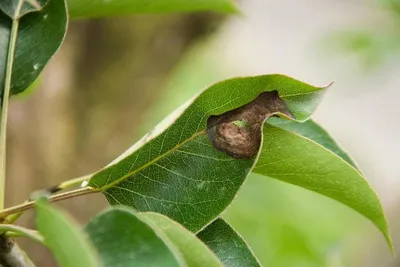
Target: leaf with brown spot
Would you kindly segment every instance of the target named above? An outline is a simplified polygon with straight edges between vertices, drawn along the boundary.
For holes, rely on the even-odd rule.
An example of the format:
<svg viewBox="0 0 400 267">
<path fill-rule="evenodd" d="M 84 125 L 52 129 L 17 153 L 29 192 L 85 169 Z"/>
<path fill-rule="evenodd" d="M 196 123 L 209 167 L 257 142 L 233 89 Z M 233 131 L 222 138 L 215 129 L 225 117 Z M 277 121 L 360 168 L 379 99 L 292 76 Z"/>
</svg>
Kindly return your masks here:
<svg viewBox="0 0 400 267">
<path fill-rule="evenodd" d="M 218 150 L 222 151 L 235 158 L 250 158 L 256 155 L 259 149 L 261 142 L 261 127 L 265 120 L 274 115 L 283 115 L 295 120 L 295 118 L 285 103 L 279 96 L 277 91 L 272 91 L 262 93 L 255 99 L 249 103 L 235 109 L 216 116 L 210 116 L 207 122 L 207 134 L 211 142 Z"/>
<path fill-rule="evenodd" d="M 251 134 L 260 135 L 261 128 L 257 134 L 254 128 L 260 127 L 266 117 L 276 114 L 295 118 L 300 121 L 305 120 L 311 115 L 324 91 L 322 87 L 315 87 L 283 75 L 266 75 L 251 77 L 230 79 L 213 85 L 175 111 L 152 132 L 91 178 L 89 185 L 96 190 L 102 191 L 111 204 L 122 204 L 131 206 L 140 211 L 151 211 L 163 213 L 193 231 L 197 231 L 213 220 L 229 205 L 256 161 L 257 157 L 233 157 L 216 149 L 209 139 L 210 129 L 216 126 L 220 131 L 222 123 L 232 122 L 236 128 L 235 121 L 242 120 L 252 129 Z M 254 148 L 249 149 L 246 155 L 254 154 L 260 144 L 256 142 Z"/>
<path fill-rule="evenodd" d="M 324 91 L 322 87 L 314 87 L 294 79 L 281 75 L 267 75 L 263 76 L 231 79 L 213 85 L 189 101 L 169 116 L 154 130 L 102 170 L 94 175 L 88 184 L 95 189 L 103 192 L 111 204 L 121 204 L 131 206 L 140 211 L 151 211 L 161 213 L 182 224 L 190 230 L 196 232 L 215 219 L 231 202 L 250 171 L 255 172 L 301 186 L 332 198 L 350 207 L 364 215 L 380 229 L 390 243 L 386 221 L 379 199 L 358 170 L 342 159 L 340 153 L 335 153 L 332 142 L 324 142 L 332 147 L 328 149 L 308 138 L 284 129 L 280 129 L 264 123 L 268 117 L 279 116 L 301 122 L 306 121 L 315 109 Z M 312 137 L 310 131 L 305 133 Z"/>
</svg>

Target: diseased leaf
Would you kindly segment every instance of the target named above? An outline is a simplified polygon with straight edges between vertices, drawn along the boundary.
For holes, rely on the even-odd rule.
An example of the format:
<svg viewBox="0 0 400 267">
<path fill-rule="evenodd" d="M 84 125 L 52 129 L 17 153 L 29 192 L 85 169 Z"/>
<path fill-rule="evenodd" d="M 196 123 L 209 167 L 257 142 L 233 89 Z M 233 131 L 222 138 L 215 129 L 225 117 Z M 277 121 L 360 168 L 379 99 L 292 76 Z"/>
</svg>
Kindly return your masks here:
<svg viewBox="0 0 400 267">
<path fill-rule="evenodd" d="M 191 231 L 197 231 L 217 217 L 231 202 L 256 160 L 256 156 L 247 155 L 234 158 L 223 152 L 217 150 L 211 143 L 206 131 L 212 127 L 221 127 L 226 123 L 233 130 L 231 142 L 238 142 L 246 136 L 247 129 L 238 129 L 234 121 L 247 120 L 244 112 L 231 117 L 232 121 L 227 120 L 234 109 L 241 107 L 253 101 L 262 93 L 278 91 L 277 103 L 283 99 L 289 110 L 282 110 L 282 104 L 277 105 L 277 110 L 269 112 L 259 112 L 260 117 L 267 117 L 277 113 L 293 116 L 300 121 L 306 120 L 314 110 L 323 92 L 322 88 L 312 86 L 282 75 L 265 75 L 253 77 L 231 79 L 213 85 L 195 98 L 189 101 L 171 115 L 152 132 L 91 178 L 89 185 L 96 190 L 102 190 L 111 204 L 121 204 L 131 206 L 140 211 L 152 211 L 164 214 L 183 225 Z M 260 119 L 250 122 L 254 125 L 260 124 Z M 217 118 L 217 124 L 212 125 L 213 118 Z M 220 115 L 229 112 L 221 117 L 208 117 Z M 270 97 L 277 97 L 274 92 Z"/>
<path fill-rule="evenodd" d="M 27 13 L 36 11 L 40 11 L 47 3 L 50 0 L 1 0 L 0 3 L 0 9 L 12 19 L 16 19 L 21 17 Z M 21 6 L 20 10 L 18 10 L 19 3 Z"/>
<path fill-rule="evenodd" d="M 84 232 L 80 230 L 78 225 L 66 214 L 50 206 L 45 199 L 39 199 L 36 204 L 36 211 L 37 213 L 36 222 L 38 229 L 45 239 L 44 242 L 53 253 L 59 265 L 63 267 L 74 267 L 79 266 L 92 267 L 96 267 L 100 266 L 98 262 L 97 257 L 93 248 L 84 234 Z"/>
<path fill-rule="evenodd" d="M 23 16 L 19 21 L 17 39 L 15 44 L 11 44 L 15 46 L 14 59 L 12 71 L 11 86 L 11 94 L 17 94 L 25 90 L 37 77 L 47 62 L 55 53 L 61 44 L 65 35 L 67 26 L 67 14 L 64 0 L 49 0 L 40 12 L 32 12 Z M 12 21 L 6 14 L 0 11 L 0 89 L 4 90 L 6 63 L 7 65 L 7 53 L 10 48 L 10 33 L 13 26 Z M 8 11 L 12 10 L 13 6 L 8 6 L 6 2 L 2 2 L 3 7 L 9 8 Z M 38 3 L 44 4 L 45 0 Z"/>
<path fill-rule="evenodd" d="M 121 208 L 112 208 L 98 215 L 94 218 L 86 225 L 85 229 L 96 247 L 101 259 L 102 266 L 123 267 L 138 267 L 157 266 L 174 267 L 185 266 L 184 261 L 178 249 L 164 236 L 162 232 L 152 225 L 150 226 L 136 214 L 127 209 Z"/>
<path fill-rule="evenodd" d="M 312 140 L 316 142 L 337 155 L 354 167 L 357 168 L 356 164 L 353 161 L 348 155 L 333 139 L 323 128 L 314 121 L 310 119 L 302 123 L 297 122 L 278 118 L 272 118 L 267 122 L 270 124 L 281 128 L 305 137 Z"/>
<path fill-rule="evenodd" d="M 106 1 L 100 0 L 69 0 L 69 10 L 72 17 L 93 17 L 117 15 L 123 15 L 135 13 L 161 13 L 182 12 L 205 11 L 214 11 L 228 13 L 237 12 L 237 8 L 235 4 L 234 0 L 153 0 L 110 0 Z"/>
<path fill-rule="evenodd" d="M 186 266 L 195 267 L 201 267 L 205 266 L 210 267 L 222 267 L 222 264 L 214 254 L 214 253 L 209 250 L 207 246 L 200 241 L 194 234 L 190 232 L 179 224 L 173 221 L 167 217 L 156 213 L 147 212 L 139 214 L 139 216 L 153 223 L 164 232 L 169 239 L 180 251 L 185 261 Z"/>
<path fill-rule="evenodd" d="M 219 257 L 225 267 L 237 267 L 241 266 L 252 267 L 261 267 L 261 265 L 244 240 L 238 234 L 233 228 L 222 219 L 218 218 L 204 229 L 196 235 Z"/>
<path fill-rule="evenodd" d="M 374 223 L 382 233 L 391 247 L 392 245 L 388 231 L 387 223 L 379 199 L 374 191 L 358 170 L 331 151 L 325 148 L 321 145 L 305 137 L 271 125 L 265 124 L 263 131 L 263 143 L 257 163 L 253 170 L 253 172 L 293 184 L 310 190 L 329 197 L 338 201 L 357 211 Z"/>
</svg>

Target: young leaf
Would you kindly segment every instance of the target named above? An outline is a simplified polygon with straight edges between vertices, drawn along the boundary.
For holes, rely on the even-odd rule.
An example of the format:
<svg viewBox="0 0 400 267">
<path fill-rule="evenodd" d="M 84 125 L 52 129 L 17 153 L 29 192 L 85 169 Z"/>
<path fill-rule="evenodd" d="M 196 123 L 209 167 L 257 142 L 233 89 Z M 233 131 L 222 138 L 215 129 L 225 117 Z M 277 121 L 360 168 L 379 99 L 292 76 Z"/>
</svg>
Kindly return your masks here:
<svg viewBox="0 0 400 267">
<path fill-rule="evenodd" d="M 306 120 L 314 110 L 323 92 L 323 88 L 314 87 L 282 75 L 267 75 L 252 77 L 231 79 L 215 84 L 184 105 L 164 121 L 156 130 L 145 137 L 108 166 L 93 176 L 88 185 L 104 193 L 111 204 L 121 204 L 131 206 L 140 211 L 152 211 L 164 214 L 183 225 L 191 231 L 197 231 L 214 219 L 229 205 L 247 175 L 251 170 L 256 158 L 254 146 L 258 146 L 261 141 L 261 124 L 265 118 L 277 113 L 293 116 L 300 121 Z M 236 150 L 226 151 L 223 142 L 230 140 L 234 142 L 235 136 L 245 139 L 232 146 Z M 241 127 L 228 121 L 244 120 L 251 123 L 251 127 Z M 247 150 L 238 152 L 240 146 Z M 254 143 L 245 143 L 250 140 Z"/>
<path fill-rule="evenodd" d="M 354 167 L 357 168 L 356 164 L 353 161 L 349 156 L 333 139 L 323 128 L 311 119 L 304 122 L 300 123 L 294 121 L 286 120 L 278 118 L 272 118 L 268 120 L 268 124 L 270 124 L 297 134 L 305 137 L 312 140 L 317 143 L 334 153 L 341 158 Z"/>
<path fill-rule="evenodd" d="M 66 32 L 67 24 L 67 17 L 66 6 L 64 0 L 35 1 L 41 6 L 41 10 L 37 11 L 29 3 L 32 1 L 21 0 L 6 0 L 6 2 L 1 1 L 0 7 L 4 12 L 0 11 L 0 82 L 1 90 L 4 89 L 7 59 L 7 55 L 10 49 L 14 48 L 14 58 L 12 67 L 11 86 L 11 94 L 17 94 L 25 90 L 37 77 L 50 58 L 53 56 L 63 41 Z M 16 27 L 10 18 L 5 12 L 9 13 L 15 11 L 15 4 L 23 1 L 23 7 L 28 7 L 18 12 L 17 18 L 25 13 L 30 12 L 19 19 L 17 34 L 16 43 L 10 42 L 12 27 Z"/>
<path fill-rule="evenodd" d="M 392 246 L 388 231 L 387 223 L 378 197 L 359 171 L 339 156 L 321 145 L 307 138 L 280 128 L 267 124 L 263 128 L 263 143 L 258 161 L 253 170 L 253 172 L 290 183 L 324 195 L 336 200 L 344 204 L 362 214 L 378 227 L 388 242 L 389 246 Z"/>
<path fill-rule="evenodd" d="M 69 9 L 71 17 L 93 17 L 117 15 L 123 15 L 135 13 L 161 13 L 182 12 L 205 11 L 214 11 L 228 13 L 237 12 L 237 8 L 235 4 L 234 0 L 153 0 L 110 0 L 106 1 L 100 0 L 69 0 Z"/>
<path fill-rule="evenodd" d="M 185 266 L 180 253 L 166 238 L 162 239 L 159 235 L 163 235 L 161 231 L 156 231 L 132 211 L 124 208 L 112 208 L 98 215 L 89 222 L 85 227 L 86 232 L 88 233 L 96 248 L 100 256 L 102 265 L 104 267 L 110 266 L 115 267 L 138 267 L 157 266 L 174 267 Z"/>
<path fill-rule="evenodd" d="M 10 224 L 0 224 L 0 232 L 6 232 L 10 231 L 11 232 L 16 233 L 20 236 L 23 236 L 28 238 L 39 243 L 43 243 L 44 242 L 44 238 L 37 232 L 33 230 L 27 229 L 16 225 Z"/>
<path fill-rule="evenodd" d="M 222 219 L 218 218 L 204 229 L 196 235 L 219 257 L 225 267 L 234 267 L 238 266 L 255 267 L 261 267 L 261 265 L 246 243 L 238 233 L 228 224 Z"/>
<path fill-rule="evenodd" d="M 83 231 L 80 230 L 78 225 L 66 214 L 50 206 L 45 199 L 38 199 L 36 207 L 37 216 L 36 218 L 36 222 L 38 229 L 45 239 L 44 242 L 54 254 L 55 257 L 60 266 L 65 267 L 74 267 L 79 266 L 92 267 L 96 267 L 100 266 L 97 259 L 97 256 L 92 246 L 88 241 Z"/>
<path fill-rule="evenodd" d="M 140 217 L 143 218 L 151 223 L 153 223 L 164 232 L 171 242 L 179 249 L 182 254 L 187 266 L 194 267 L 201 267 L 205 266 L 210 267 L 222 267 L 223 265 L 213 253 L 192 233 L 179 224 L 173 221 L 167 217 L 156 213 L 147 212 L 139 214 Z M 249 266 L 247 265 L 240 265 L 243 266 Z"/>
</svg>

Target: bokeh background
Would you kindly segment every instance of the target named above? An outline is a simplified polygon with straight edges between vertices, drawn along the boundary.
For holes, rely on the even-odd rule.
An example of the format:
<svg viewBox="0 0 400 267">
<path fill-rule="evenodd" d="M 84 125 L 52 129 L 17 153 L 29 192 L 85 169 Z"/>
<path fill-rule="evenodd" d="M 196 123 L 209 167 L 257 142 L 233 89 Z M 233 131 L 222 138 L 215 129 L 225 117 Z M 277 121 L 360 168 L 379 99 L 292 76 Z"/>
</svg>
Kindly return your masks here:
<svg viewBox="0 0 400 267">
<path fill-rule="evenodd" d="M 324 85 L 335 81 L 314 116 L 354 158 L 381 198 L 387 215 L 395 246 L 399 249 L 400 167 L 399 85 L 400 81 L 400 0 L 241 0 L 239 4 L 243 14 L 229 16 L 218 14 L 204 13 L 172 15 L 142 15 L 75 21 L 71 23 L 65 43 L 36 82 L 27 92 L 12 99 L 9 126 L 7 206 L 19 204 L 34 190 L 50 186 L 64 180 L 96 171 L 123 152 L 169 113 L 189 98 L 213 82 L 233 76 L 244 76 L 271 73 L 282 73 L 316 85 Z M 389 267 L 400 266 L 400 259 L 393 258 L 383 238 L 371 223 L 346 207 L 327 198 L 294 186 L 260 176 L 251 175 L 224 216 L 244 237 L 265 267 Z M 70 211 L 81 224 L 108 204 L 101 194 L 66 201 L 59 204 Z M 26 249 L 38 266 L 56 266 L 48 250 L 26 240 L 21 240 L 21 246 Z M 29 227 L 34 227 L 32 212 L 25 212 L 20 223 Z"/>
</svg>

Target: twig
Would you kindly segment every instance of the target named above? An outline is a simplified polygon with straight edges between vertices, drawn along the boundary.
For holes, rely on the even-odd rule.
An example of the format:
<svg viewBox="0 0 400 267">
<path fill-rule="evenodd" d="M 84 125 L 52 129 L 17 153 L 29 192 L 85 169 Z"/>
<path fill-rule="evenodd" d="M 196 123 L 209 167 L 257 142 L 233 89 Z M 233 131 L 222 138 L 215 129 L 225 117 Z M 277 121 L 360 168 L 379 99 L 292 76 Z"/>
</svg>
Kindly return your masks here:
<svg viewBox="0 0 400 267">
<path fill-rule="evenodd" d="M 32 267 L 36 266 L 33 263 L 27 256 L 19 247 L 12 238 L 8 237 L 4 235 L 0 235 L 0 265 L 4 267 Z"/>
<path fill-rule="evenodd" d="M 82 188 L 54 195 L 49 197 L 48 200 L 51 202 L 55 202 L 71 198 L 89 194 L 99 192 L 94 190 L 90 187 L 86 187 Z M 25 203 L 5 209 L 0 212 L 0 218 L 4 218 L 3 219 L 12 214 L 18 213 L 32 208 L 35 204 L 35 201 L 27 201 Z"/>
<path fill-rule="evenodd" d="M 27 203 L 31 201 L 33 201 L 39 197 L 52 195 L 62 190 L 64 190 L 74 186 L 80 185 L 85 181 L 89 180 L 89 178 L 94 174 L 90 174 L 84 176 L 72 179 L 61 183 L 55 186 L 50 187 L 45 189 L 43 189 L 33 192 L 29 198 L 25 203 Z M 19 211 L 21 212 L 13 213 L 6 217 L 4 221 L 9 224 L 13 223 L 21 216 L 23 211 Z"/>
</svg>

